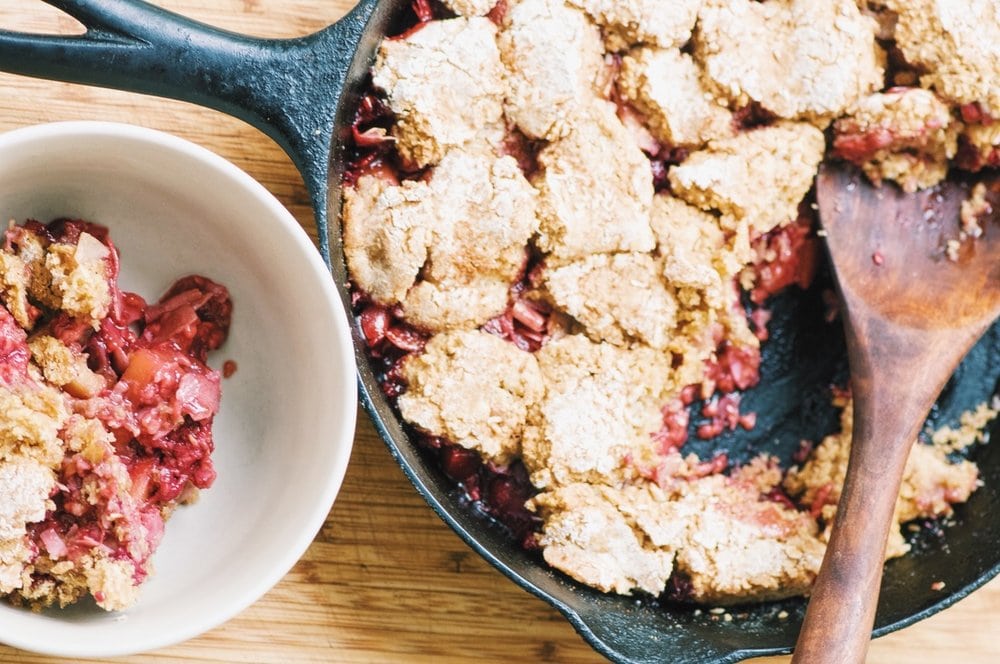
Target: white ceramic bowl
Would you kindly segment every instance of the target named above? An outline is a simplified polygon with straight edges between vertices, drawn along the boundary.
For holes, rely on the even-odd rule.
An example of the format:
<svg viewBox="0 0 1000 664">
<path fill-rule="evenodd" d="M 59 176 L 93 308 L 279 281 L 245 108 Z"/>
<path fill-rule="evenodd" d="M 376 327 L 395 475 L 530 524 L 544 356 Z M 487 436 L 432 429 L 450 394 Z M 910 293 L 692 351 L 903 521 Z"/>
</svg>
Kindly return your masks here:
<svg viewBox="0 0 1000 664">
<path fill-rule="evenodd" d="M 121 253 L 121 286 L 154 301 L 178 277 L 197 272 L 228 286 L 235 306 L 229 340 L 208 361 L 218 368 L 227 358 L 237 362 L 237 373 L 224 381 L 221 408 L 215 422 L 217 480 L 194 505 L 179 508 L 168 522 L 165 537 L 154 558 L 156 574 L 145 583 L 138 605 L 123 613 L 107 613 L 91 604 L 35 614 L 0 602 L 0 641 L 23 649 L 66 657 L 104 657 L 145 651 L 185 640 L 224 622 L 258 599 L 294 565 L 320 529 L 339 489 L 350 455 L 356 415 L 355 365 L 346 314 L 332 280 L 311 241 L 287 210 L 257 182 L 231 163 L 194 144 L 160 132 L 120 124 L 77 122 L 35 126 L 0 135 L 0 214 L 5 219 L 76 217 L 107 225 Z"/>
</svg>

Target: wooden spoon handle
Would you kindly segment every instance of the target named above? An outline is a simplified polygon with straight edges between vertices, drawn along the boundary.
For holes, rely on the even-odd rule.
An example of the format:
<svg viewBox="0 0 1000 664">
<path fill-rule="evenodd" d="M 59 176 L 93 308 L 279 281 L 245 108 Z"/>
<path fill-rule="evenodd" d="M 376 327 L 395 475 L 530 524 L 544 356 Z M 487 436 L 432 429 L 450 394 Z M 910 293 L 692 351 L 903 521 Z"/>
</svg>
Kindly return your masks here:
<svg viewBox="0 0 1000 664">
<path fill-rule="evenodd" d="M 845 664 L 863 662 L 867 650 L 880 588 L 888 532 L 892 522 L 900 481 L 912 442 L 917 435 L 922 418 L 906 421 L 888 421 L 863 412 L 865 404 L 859 402 L 855 414 L 854 438 L 847 477 L 840 500 L 830 542 L 811 597 L 792 661 L 797 664 Z"/>
</svg>

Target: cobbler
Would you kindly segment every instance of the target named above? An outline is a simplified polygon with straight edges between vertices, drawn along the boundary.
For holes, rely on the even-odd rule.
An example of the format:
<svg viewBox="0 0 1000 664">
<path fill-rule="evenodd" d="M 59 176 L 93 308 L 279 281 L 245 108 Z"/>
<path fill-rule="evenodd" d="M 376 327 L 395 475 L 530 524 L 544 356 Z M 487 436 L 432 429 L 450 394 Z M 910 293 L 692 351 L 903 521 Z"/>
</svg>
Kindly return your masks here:
<svg viewBox="0 0 1000 664">
<path fill-rule="evenodd" d="M 166 520 L 178 505 L 191 502 L 214 481 L 212 424 L 220 402 L 220 374 L 206 365 L 207 354 L 224 343 L 233 308 L 226 288 L 200 275 L 181 278 L 154 304 L 118 287 L 119 255 L 105 227 L 82 220 L 60 219 L 46 225 L 33 220 L 7 228 L 0 254 L 0 459 L 0 594 L 15 604 L 39 609 L 53 605 L 65 606 L 89 595 L 104 610 L 123 610 L 134 604 L 143 581 L 153 572 L 152 557 L 161 540 Z"/>
<path fill-rule="evenodd" d="M 934 186 L 954 167 L 972 171 L 1000 164 L 1000 115 L 994 82 L 1000 74 L 1000 39 L 1000 19 L 993 4 L 835 0 L 697 0 L 680 2 L 576 0 L 445 1 L 443 5 L 417 0 L 413 27 L 382 42 L 353 127 L 354 147 L 345 176 L 343 235 L 356 315 L 382 386 L 419 442 L 486 512 L 504 522 L 518 540 L 568 576 L 602 591 L 659 595 L 721 605 L 807 594 L 822 560 L 850 449 L 850 392 L 834 387 L 829 396 L 842 411 L 842 430 L 802 449 L 788 469 L 766 453 L 736 465 L 723 453 L 704 459 L 684 449 L 690 435 L 704 440 L 756 425 L 756 414 L 741 407 L 741 394 L 760 381 L 761 344 L 767 342 L 768 298 L 787 288 L 809 286 L 820 263 L 812 193 L 814 177 L 823 159 L 851 161 L 875 182 L 894 182 L 907 191 Z M 946 516 L 977 488 L 976 465 L 948 455 L 977 443 L 997 411 L 995 402 L 967 414 L 960 432 L 945 428 L 912 450 L 896 512 L 897 524 Z M 963 234 L 974 239 L 989 204 L 988 192 L 974 190 L 962 213 Z M 897 525 L 887 555 L 904 555 L 909 547 Z"/>
</svg>

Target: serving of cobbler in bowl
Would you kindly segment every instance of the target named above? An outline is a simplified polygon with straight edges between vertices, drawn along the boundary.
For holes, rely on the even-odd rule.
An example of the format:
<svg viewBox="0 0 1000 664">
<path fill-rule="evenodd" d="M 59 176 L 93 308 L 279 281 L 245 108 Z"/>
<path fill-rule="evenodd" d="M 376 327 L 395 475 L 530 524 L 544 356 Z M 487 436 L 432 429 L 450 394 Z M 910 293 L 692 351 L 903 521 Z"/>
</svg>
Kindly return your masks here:
<svg viewBox="0 0 1000 664">
<path fill-rule="evenodd" d="M 56 123 L 0 134 L 0 207 L 8 220 L 0 249 L 0 625 L 0 640 L 20 648 L 67 657 L 104 657 L 144 651 L 184 640 L 227 620 L 260 597 L 292 567 L 324 521 L 343 477 L 353 438 L 356 392 L 347 316 L 311 239 L 281 204 L 247 174 L 207 150 L 160 132 L 111 123 Z"/>
<path fill-rule="evenodd" d="M 981 0 L 954 3 L 845 0 L 685 0 L 680 2 L 579 0 L 419 0 L 378 48 L 366 87 L 357 96 L 343 179 L 342 234 L 356 322 L 377 388 L 377 419 L 405 462 L 437 467 L 436 482 L 469 516 L 431 502 L 497 566 L 562 609 L 601 652 L 621 661 L 652 661 L 648 641 L 682 631 L 697 644 L 669 661 L 733 661 L 751 654 L 788 651 L 824 553 L 850 450 L 851 396 L 837 302 L 818 230 L 812 183 L 823 160 L 847 161 L 873 183 L 910 192 L 933 188 L 949 176 L 967 183 L 969 194 L 958 219 L 940 221 L 929 208 L 927 223 L 950 223 L 941 261 L 1000 228 L 992 214 L 1000 193 L 976 183 L 976 173 L 1000 165 L 1000 7 Z M 975 542 L 1000 534 L 981 530 L 1000 489 L 989 436 L 999 409 L 1000 333 L 995 325 L 955 374 L 910 456 L 890 538 L 878 633 L 900 627 L 952 603 L 996 573 L 999 561 Z M 948 562 L 960 550 L 965 564 Z"/>
</svg>

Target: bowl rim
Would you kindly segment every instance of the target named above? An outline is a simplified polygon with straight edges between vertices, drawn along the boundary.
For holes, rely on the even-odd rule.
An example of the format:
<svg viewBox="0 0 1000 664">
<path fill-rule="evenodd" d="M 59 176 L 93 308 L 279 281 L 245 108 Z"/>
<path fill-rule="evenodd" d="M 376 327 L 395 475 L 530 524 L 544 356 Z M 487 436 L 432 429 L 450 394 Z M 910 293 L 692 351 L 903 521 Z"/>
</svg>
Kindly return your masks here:
<svg viewBox="0 0 1000 664">
<path fill-rule="evenodd" d="M 84 138 L 89 140 L 130 141 L 166 151 L 201 164 L 222 175 L 265 207 L 276 223 L 275 227 L 305 264 L 309 278 L 317 283 L 322 299 L 313 303 L 315 307 L 328 308 L 335 325 L 327 334 L 329 351 L 336 353 L 340 372 L 336 382 L 339 388 L 336 398 L 343 400 L 343 417 L 339 419 L 335 430 L 322 434 L 334 438 L 326 444 L 337 444 L 340 450 L 331 457 L 334 463 L 317 495 L 299 516 L 305 524 L 296 538 L 288 542 L 281 557 L 272 562 L 270 572 L 232 596 L 222 609 L 198 621 L 175 625 L 130 639 L 99 646 L 86 646 L 57 639 L 38 639 L 39 632 L 8 632 L 0 636 L 0 642 L 15 648 L 46 655 L 61 657 L 103 658 L 142 653 L 176 644 L 204 633 L 226 622 L 256 602 L 284 577 L 308 549 L 326 520 L 342 485 L 353 447 L 357 410 L 357 379 L 355 355 L 347 313 L 333 278 L 311 238 L 283 204 L 263 185 L 242 169 L 220 155 L 187 139 L 159 130 L 121 122 L 97 121 L 60 121 L 28 125 L 0 133 L 0 154 L 9 149 L 52 140 L 67 141 Z"/>
</svg>

